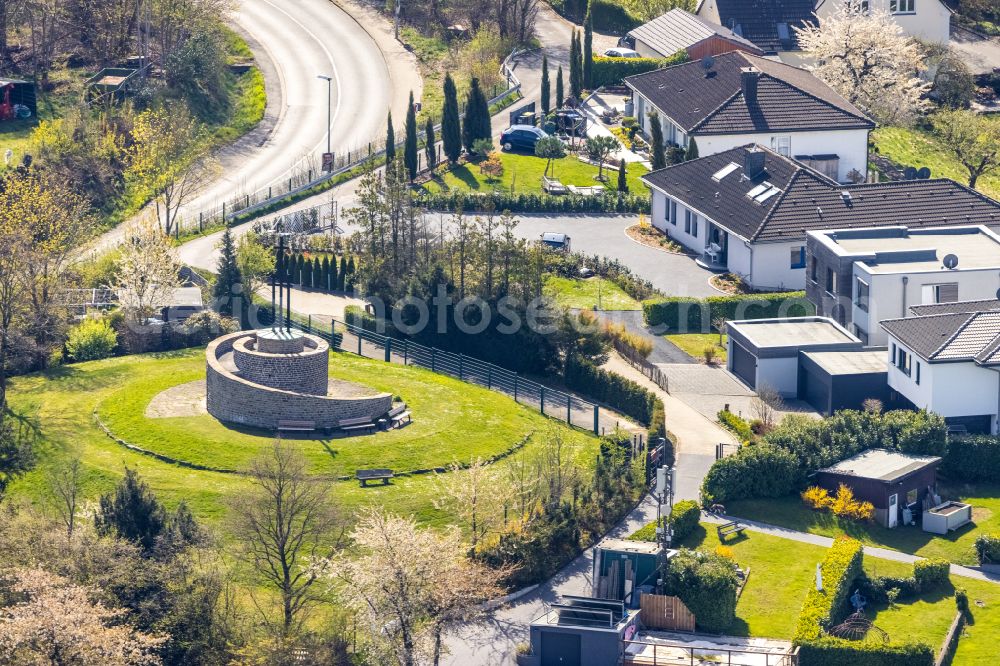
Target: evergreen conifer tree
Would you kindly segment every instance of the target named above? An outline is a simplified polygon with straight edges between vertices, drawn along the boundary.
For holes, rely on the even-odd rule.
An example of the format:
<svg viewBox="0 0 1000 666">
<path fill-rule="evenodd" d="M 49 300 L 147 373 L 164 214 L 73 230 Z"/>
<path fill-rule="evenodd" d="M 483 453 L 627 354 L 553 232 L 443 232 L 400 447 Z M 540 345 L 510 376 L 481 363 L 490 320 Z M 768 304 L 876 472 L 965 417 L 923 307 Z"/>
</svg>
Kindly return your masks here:
<svg viewBox="0 0 1000 666">
<path fill-rule="evenodd" d="M 441 132 L 444 152 L 450 162 L 455 163 L 461 155 L 462 149 L 462 136 L 460 115 L 455 84 L 449 72 L 445 77 L 444 86 L 444 100 Z"/>
<path fill-rule="evenodd" d="M 626 168 L 626 164 L 624 159 L 622 159 L 619 164 L 617 186 L 618 191 L 621 193 L 628 193 L 627 175 Z"/>
<path fill-rule="evenodd" d="M 428 169 L 433 173 L 436 166 L 436 139 L 433 121 L 428 117 L 425 124 L 425 156 Z"/>
<path fill-rule="evenodd" d="M 409 103 L 406 117 L 405 126 L 404 161 L 411 184 L 416 177 L 418 170 L 418 129 L 416 117 L 416 112 L 412 90 L 409 97 Z"/>
<path fill-rule="evenodd" d="M 332 289 L 331 284 L 331 263 L 328 256 L 324 256 L 322 262 L 322 278 L 321 287 L 323 290 L 328 292 Z"/>
<path fill-rule="evenodd" d="M 584 23 L 584 35 L 582 49 L 582 88 L 593 89 L 593 19 L 592 15 L 591 2 L 588 1 L 586 15 Z"/>
<path fill-rule="evenodd" d="M 98 534 L 103 536 L 114 535 L 135 543 L 147 554 L 151 552 L 156 544 L 157 539 L 164 531 L 167 521 L 166 512 L 145 481 L 141 479 L 135 469 L 126 468 L 124 477 L 120 480 L 114 491 L 100 497 L 98 510 L 94 520 Z"/>
<path fill-rule="evenodd" d="M 346 290 L 347 268 L 347 256 L 342 255 L 340 259 L 338 281 L 338 288 L 341 292 Z"/>
<path fill-rule="evenodd" d="M 396 155 L 395 144 L 395 137 L 392 119 L 391 109 L 387 116 L 387 123 L 386 146 L 385 150 L 386 164 L 390 164 L 394 160 Z"/>
<path fill-rule="evenodd" d="M 685 161 L 690 160 L 697 159 L 699 155 L 698 147 L 694 137 L 690 137 L 688 146 L 685 155 Z"/>
<path fill-rule="evenodd" d="M 294 280 L 295 284 L 301 287 L 305 286 L 304 279 L 305 281 L 304 270 L 305 262 L 302 254 L 298 254 L 296 262 L 296 272 Z"/>
<path fill-rule="evenodd" d="M 242 312 L 233 312 L 233 305 L 234 297 L 239 291 L 236 285 L 242 285 L 242 278 L 237 259 L 236 247 L 232 236 L 231 229 L 227 227 L 222 237 L 221 252 L 217 266 L 217 277 L 212 291 L 216 302 L 216 310 L 221 314 L 232 317 L 240 316 Z"/>
<path fill-rule="evenodd" d="M 491 122 L 487 100 L 480 86 L 478 78 L 472 78 L 467 102 L 463 132 L 463 139 L 467 152 L 472 152 L 474 143 L 481 139 L 490 139 L 492 135 Z"/>
<path fill-rule="evenodd" d="M 582 89 L 582 74 L 580 70 L 581 65 L 580 58 L 580 44 L 578 31 L 574 30 L 571 38 L 570 55 L 570 71 L 569 75 L 570 83 L 570 96 L 578 100 Z"/>
<path fill-rule="evenodd" d="M 330 290 L 333 291 L 340 289 L 339 283 L 338 262 L 336 255 L 333 258 L 330 262 Z"/>
<path fill-rule="evenodd" d="M 562 108 L 565 99 L 564 92 L 564 76 L 562 67 L 560 64 L 557 71 L 555 104 L 557 109 Z"/>
<path fill-rule="evenodd" d="M 551 95 L 548 63 L 547 56 L 543 55 L 541 81 L 540 99 L 541 103 L 541 109 L 543 116 L 547 116 L 551 109 Z"/>
<path fill-rule="evenodd" d="M 653 170 L 658 170 L 666 167 L 666 158 L 662 126 L 658 114 L 654 111 L 649 113 L 650 127 L 651 157 L 651 166 Z"/>
</svg>

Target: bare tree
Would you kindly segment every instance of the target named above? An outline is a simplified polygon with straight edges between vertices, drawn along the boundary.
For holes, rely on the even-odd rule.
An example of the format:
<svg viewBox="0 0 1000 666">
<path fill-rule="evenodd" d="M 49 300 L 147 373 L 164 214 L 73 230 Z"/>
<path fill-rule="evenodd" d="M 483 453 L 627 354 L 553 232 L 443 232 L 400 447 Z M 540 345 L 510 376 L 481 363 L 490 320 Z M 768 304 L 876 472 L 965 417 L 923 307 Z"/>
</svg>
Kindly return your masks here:
<svg viewBox="0 0 1000 666">
<path fill-rule="evenodd" d="M 474 550 L 478 541 L 496 525 L 500 518 L 500 507 L 503 497 L 507 496 L 506 478 L 502 476 L 487 462 L 481 458 L 477 458 L 464 468 L 456 462 L 451 465 L 447 474 L 437 476 L 438 491 L 441 499 L 435 500 L 435 507 L 453 511 L 469 531 L 471 542 L 471 546 Z"/>
<path fill-rule="evenodd" d="M 756 390 L 756 395 L 751 402 L 751 410 L 757 420 L 759 420 L 765 432 L 770 431 L 775 426 L 777 413 L 783 406 L 783 400 L 779 392 L 772 386 L 763 382 Z"/>
<path fill-rule="evenodd" d="M 712 320 L 712 325 L 717 331 L 719 336 L 718 343 L 721 348 L 724 343 L 723 337 L 726 333 L 727 327 L 727 321 L 725 317 L 717 317 Z"/>
<path fill-rule="evenodd" d="M 48 477 L 49 486 L 52 494 L 53 502 L 61 520 L 66 527 L 68 538 L 72 539 L 75 525 L 80 489 L 82 466 L 79 451 L 75 451 L 65 462 L 50 471 Z"/>
<path fill-rule="evenodd" d="M 317 571 L 311 564 L 321 559 L 332 556 L 340 540 L 338 529 L 342 524 L 321 481 L 309 478 L 305 461 L 300 452 L 278 439 L 267 453 L 253 460 L 248 471 L 252 481 L 252 490 L 233 499 L 230 505 L 233 532 L 241 545 L 241 556 L 264 583 L 278 592 L 281 599 L 281 632 L 285 637 L 296 629 L 304 611 L 318 600 Z"/>
<path fill-rule="evenodd" d="M 156 307 L 162 305 L 179 283 L 178 273 L 179 267 L 175 250 L 166 236 L 155 221 L 147 217 L 137 222 L 122 244 L 116 269 L 114 281 L 123 308 L 133 321 L 144 325 L 153 314 Z"/>
</svg>

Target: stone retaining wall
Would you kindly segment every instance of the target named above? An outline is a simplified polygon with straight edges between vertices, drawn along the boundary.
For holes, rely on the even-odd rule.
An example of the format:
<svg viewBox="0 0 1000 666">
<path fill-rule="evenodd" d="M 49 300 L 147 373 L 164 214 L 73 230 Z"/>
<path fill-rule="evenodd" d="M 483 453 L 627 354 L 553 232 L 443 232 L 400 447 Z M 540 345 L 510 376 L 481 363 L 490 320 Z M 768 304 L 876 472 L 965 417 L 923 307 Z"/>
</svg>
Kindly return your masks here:
<svg viewBox="0 0 1000 666">
<path fill-rule="evenodd" d="M 236 340 L 233 344 L 233 359 L 241 377 L 253 383 L 272 388 L 321 396 L 328 395 L 328 376 L 329 348 L 326 342 L 313 336 L 305 337 L 303 349 L 300 353 L 271 353 L 260 351 L 256 348 L 254 335 L 250 334 Z"/>
<path fill-rule="evenodd" d="M 272 430 L 276 429 L 279 421 L 313 421 L 318 429 L 337 429 L 339 420 L 363 417 L 374 419 L 383 415 L 391 408 L 392 394 L 384 393 L 371 396 L 344 398 L 303 393 L 261 385 L 227 370 L 218 359 L 243 342 L 253 340 L 253 333 L 240 332 L 219 337 L 207 346 L 206 354 L 207 411 L 221 421 Z M 324 373 L 323 378 L 325 386 L 329 355 L 324 341 L 322 357 Z M 302 359 L 314 355 L 303 357 L 284 357 Z"/>
</svg>

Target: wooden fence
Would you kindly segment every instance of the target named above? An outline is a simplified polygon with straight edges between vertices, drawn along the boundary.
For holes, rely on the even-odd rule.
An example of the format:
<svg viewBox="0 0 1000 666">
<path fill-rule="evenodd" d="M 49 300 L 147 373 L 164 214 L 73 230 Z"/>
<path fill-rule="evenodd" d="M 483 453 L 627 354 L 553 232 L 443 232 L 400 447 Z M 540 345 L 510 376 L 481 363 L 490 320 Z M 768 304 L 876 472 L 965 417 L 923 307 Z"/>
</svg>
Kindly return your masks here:
<svg viewBox="0 0 1000 666">
<path fill-rule="evenodd" d="M 661 595 L 642 594 L 640 600 L 640 620 L 646 628 L 694 632 L 695 628 L 695 616 L 678 597 Z"/>
</svg>

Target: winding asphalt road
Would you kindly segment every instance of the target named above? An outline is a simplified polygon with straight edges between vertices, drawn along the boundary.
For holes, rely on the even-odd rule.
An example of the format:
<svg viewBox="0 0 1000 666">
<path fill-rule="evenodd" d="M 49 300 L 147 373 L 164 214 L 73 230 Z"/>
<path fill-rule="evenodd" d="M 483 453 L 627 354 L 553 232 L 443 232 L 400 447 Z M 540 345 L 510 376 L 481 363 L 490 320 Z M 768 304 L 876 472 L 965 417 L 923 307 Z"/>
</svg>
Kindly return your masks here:
<svg viewBox="0 0 1000 666">
<path fill-rule="evenodd" d="M 317 76 L 330 76 L 331 145 L 334 153 L 355 149 L 384 133 L 385 114 L 391 107 L 394 117 L 404 118 L 410 89 L 419 100 L 423 88 L 415 60 L 392 36 L 385 21 L 366 8 L 343 0 L 343 7 L 330 0 L 241 0 L 232 14 L 231 22 L 247 41 L 264 76 L 268 100 L 264 119 L 254 130 L 215 154 L 219 167 L 218 176 L 203 186 L 182 208 L 181 217 L 193 217 L 235 195 L 281 182 L 298 170 L 318 166 L 327 142 L 328 84 Z M 118 245 L 125 231 L 120 227 L 102 236 L 94 245 L 98 250 Z"/>
</svg>

